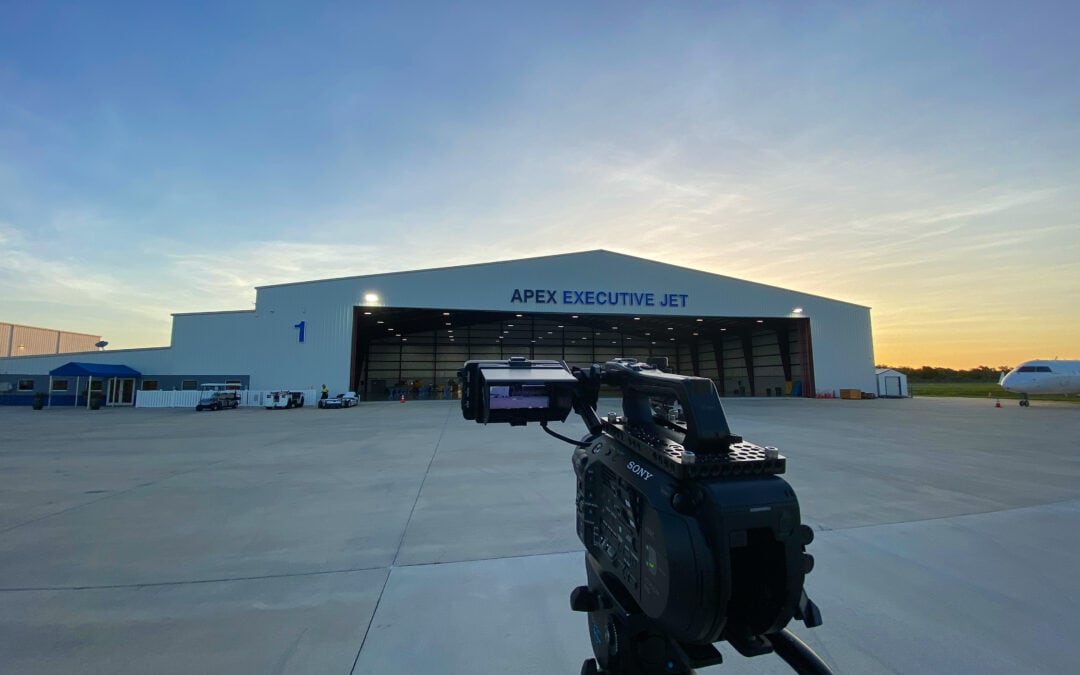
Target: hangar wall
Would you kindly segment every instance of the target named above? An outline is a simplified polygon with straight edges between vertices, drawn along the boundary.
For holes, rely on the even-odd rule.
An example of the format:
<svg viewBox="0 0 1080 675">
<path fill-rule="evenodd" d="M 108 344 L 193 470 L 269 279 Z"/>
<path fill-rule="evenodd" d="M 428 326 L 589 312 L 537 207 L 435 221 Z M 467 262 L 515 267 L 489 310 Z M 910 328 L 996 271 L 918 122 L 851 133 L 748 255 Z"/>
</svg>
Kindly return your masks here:
<svg viewBox="0 0 1080 675">
<path fill-rule="evenodd" d="M 353 306 L 365 304 L 365 294 L 378 294 L 378 305 L 388 307 L 502 311 L 613 314 L 640 312 L 655 315 L 790 318 L 795 307 L 801 307 L 811 324 L 814 366 L 818 391 L 853 387 L 873 392 L 875 383 L 869 311 L 866 307 L 606 251 L 593 251 L 519 260 L 262 287 L 256 290 L 261 339 L 273 340 L 275 368 L 282 380 L 300 383 L 325 381 L 332 390 L 347 389 L 350 362 Z M 596 304 L 581 304 L 573 291 L 626 291 L 652 294 L 653 304 Z M 556 290 L 555 302 L 515 301 L 513 291 L 523 289 Z M 268 373 L 261 367 L 252 371 L 252 387 L 273 386 L 264 380 Z M 665 295 L 685 296 L 685 306 L 661 306 Z M 305 320 L 305 344 L 298 343 L 294 325 Z M 564 291 L 570 291 L 574 304 L 566 305 Z"/>
<path fill-rule="evenodd" d="M 646 314 L 657 316 L 707 316 L 793 318 L 792 309 L 800 306 L 811 327 L 815 379 L 819 392 L 851 387 L 874 392 L 875 382 L 870 316 L 866 307 L 616 253 L 600 250 L 510 261 L 268 286 L 256 289 L 256 310 L 173 315 L 172 348 L 94 352 L 47 357 L 0 358 L 0 373 L 45 371 L 75 360 L 102 363 L 124 363 L 144 373 L 206 374 L 226 372 L 249 375 L 253 389 L 327 387 L 342 392 L 350 385 L 354 306 L 372 304 L 388 307 L 519 312 L 523 313 Z M 620 294 L 616 303 L 600 302 L 599 292 Z M 378 295 L 377 304 L 364 301 L 369 292 Z M 527 298 L 522 290 L 548 290 Z M 299 341 L 302 322 L 305 340 Z"/>
<path fill-rule="evenodd" d="M 262 353 L 256 312 L 249 310 L 226 312 L 180 313 L 173 315 L 170 364 L 172 372 L 195 375 L 223 372 L 249 373 L 256 365 Z"/>
</svg>

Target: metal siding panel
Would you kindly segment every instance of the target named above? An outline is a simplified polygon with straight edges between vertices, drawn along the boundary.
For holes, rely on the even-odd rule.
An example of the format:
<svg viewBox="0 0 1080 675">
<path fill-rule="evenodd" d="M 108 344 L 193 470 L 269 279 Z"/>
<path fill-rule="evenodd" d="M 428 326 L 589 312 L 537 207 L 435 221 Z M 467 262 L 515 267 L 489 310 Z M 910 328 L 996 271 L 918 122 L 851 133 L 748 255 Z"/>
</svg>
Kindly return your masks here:
<svg viewBox="0 0 1080 675">
<path fill-rule="evenodd" d="M 305 302 L 295 306 L 283 305 L 278 309 L 175 316 L 173 329 L 178 371 L 190 373 L 221 372 L 239 372 L 250 374 L 252 389 L 288 388 L 293 389 L 317 388 L 324 382 L 334 391 L 347 389 L 352 327 L 352 307 L 332 307 L 323 302 Z M 299 342 L 296 324 L 305 321 L 305 342 Z"/>
<path fill-rule="evenodd" d="M 472 360 L 497 359 L 502 358 L 498 346 L 489 346 L 479 345 L 472 348 Z"/>
<path fill-rule="evenodd" d="M 96 351 L 95 343 L 101 340 L 100 336 L 36 327 L 18 325 L 4 322 L 0 324 L 0 357 L 9 357 L 9 347 L 11 351 L 10 356 L 25 356 L 64 353 L 91 352 Z M 16 348 L 21 344 L 25 349 L 20 352 Z"/>
<path fill-rule="evenodd" d="M 95 351 L 97 342 L 101 340 L 101 336 L 98 336 L 60 331 L 58 344 L 60 353 L 86 352 Z"/>
<path fill-rule="evenodd" d="M 558 360 L 562 358 L 562 349 L 561 345 L 555 344 L 550 344 L 548 345 L 536 345 L 533 351 L 533 355 L 535 359 L 552 360 Z"/>
<path fill-rule="evenodd" d="M 12 356 L 23 356 L 56 354 L 57 331 L 46 329 L 16 325 L 12 334 Z"/>
<path fill-rule="evenodd" d="M 468 357 L 468 348 L 464 345 L 455 344 L 451 346 L 446 346 L 440 345 L 439 350 L 439 358 L 440 362 L 445 361 L 459 361 L 463 363 Z"/>
<path fill-rule="evenodd" d="M 876 386 L 869 310 L 861 307 L 836 305 L 824 306 L 810 316 L 815 384 L 819 391 L 832 391 L 844 388 L 857 388 L 863 391 L 876 391 Z"/>
</svg>

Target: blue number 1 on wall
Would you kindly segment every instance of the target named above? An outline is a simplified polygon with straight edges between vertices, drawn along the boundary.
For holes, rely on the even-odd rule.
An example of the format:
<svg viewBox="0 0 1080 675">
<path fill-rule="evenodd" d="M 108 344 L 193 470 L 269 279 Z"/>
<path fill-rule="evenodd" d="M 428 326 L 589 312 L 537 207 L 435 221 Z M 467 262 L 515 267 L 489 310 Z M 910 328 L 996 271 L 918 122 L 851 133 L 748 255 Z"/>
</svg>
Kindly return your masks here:
<svg viewBox="0 0 1080 675">
<path fill-rule="evenodd" d="M 298 336 L 298 342 L 303 343 L 305 340 L 305 321 L 301 321 L 293 326 L 294 328 L 299 329 Z"/>
</svg>

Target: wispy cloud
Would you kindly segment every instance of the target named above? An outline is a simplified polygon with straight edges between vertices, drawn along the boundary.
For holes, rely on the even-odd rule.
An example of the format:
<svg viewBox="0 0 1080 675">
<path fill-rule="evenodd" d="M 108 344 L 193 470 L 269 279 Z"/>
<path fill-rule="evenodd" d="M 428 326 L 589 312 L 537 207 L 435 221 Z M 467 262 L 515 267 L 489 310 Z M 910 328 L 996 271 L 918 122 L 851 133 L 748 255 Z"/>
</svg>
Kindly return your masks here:
<svg viewBox="0 0 1080 675">
<path fill-rule="evenodd" d="M 387 268 L 380 255 L 382 249 L 377 246 L 349 244 L 322 244 L 282 241 L 266 241 L 235 245 L 212 254 L 198 253 L 182 254 L 174 253 L 167 256 L 167 273 L 171 278 L 185 280 L 190 289 L 184 295 L 185 302 L 195 306 L 186 307 L 184 311 L 207 307 L 209 298 L 214 310 L 249 306 L 254 300 L 256 286 L 313 279 L 346 276 L 392 270 Z"/>
<path fill-rule="evenodd" d="M 64 261 L 55 257 L 35 253 L 22 233 L 9 226 L 0 225 L 0 312 L 11 320 L 62 329 L 98 333 L 111 336 L 122 333 L 116 341 L 120 346 L 146 346 L 148 340 L 161 344 L 159 336 L 168 334 L 168 315 L 162 312 L 167 289 L 154 283 L 134 282 L 130 278 L 109 271 L 98 265 Z"/>
</svg>

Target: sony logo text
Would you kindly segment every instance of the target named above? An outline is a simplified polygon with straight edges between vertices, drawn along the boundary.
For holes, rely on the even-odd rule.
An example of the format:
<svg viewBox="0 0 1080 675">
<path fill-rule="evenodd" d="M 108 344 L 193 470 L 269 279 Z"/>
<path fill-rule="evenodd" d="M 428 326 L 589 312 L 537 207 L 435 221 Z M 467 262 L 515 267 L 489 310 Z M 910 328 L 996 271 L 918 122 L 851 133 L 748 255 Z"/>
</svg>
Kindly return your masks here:
<svg viewBox="0 0 1080 675">
<path fill-rule="evenodd" d="M 646 481 L 650 479 L 653 473 L 648 471 L 643 467 L 632 461 L 627 464 L 627 469 L 633 473 L 641 477 Z"/>
</svg>

